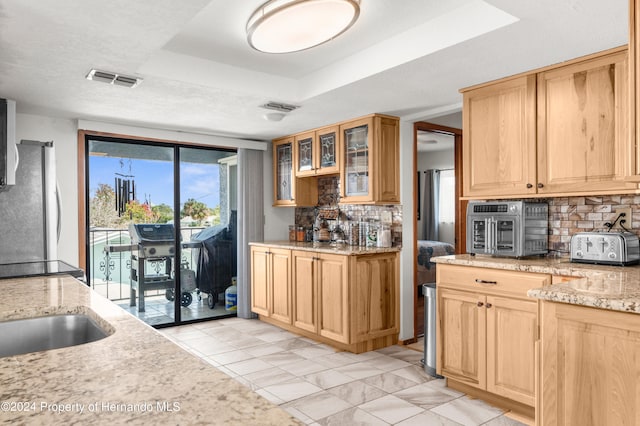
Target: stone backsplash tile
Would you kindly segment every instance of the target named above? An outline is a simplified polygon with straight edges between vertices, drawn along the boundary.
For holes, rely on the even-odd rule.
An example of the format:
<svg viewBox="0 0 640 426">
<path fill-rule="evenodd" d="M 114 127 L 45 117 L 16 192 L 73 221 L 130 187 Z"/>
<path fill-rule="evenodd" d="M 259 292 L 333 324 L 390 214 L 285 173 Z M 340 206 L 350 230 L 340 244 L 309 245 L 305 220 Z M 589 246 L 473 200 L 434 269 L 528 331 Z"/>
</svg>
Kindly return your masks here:
<svg viewBox="0 0 640 426">
<path fill-rule="evenodd" d="M 549 249 L 560 254 L 568 254 L 570 250 L 570 239 L 572 235 L 578 232 L 603 231 L 607 230 L 605 223 L 614 221 L 617 216 L 615 210 L 622 207 L 631 207 L 632 213 L 631 224 L 631 231 L 640 235 L 640 196 L 630 195 L 609 195 L 605 196 L 571 197 L 551 198 L 546 200 L 549 205 Z"/>
<path fill-rule="evenodd" d="M 340 180 L 338 176 L 318 177 L 318 206 L 314 207 L 297 207 L 295 211 L 295 225 L 304 227 L 306 229 L 313 228 L 316 215 L 319 209 L 338 209 L 340 213 L 339 217 L 337 221 L 343 230 L 347 229 L 346 225 L 348 221 L 358 221 L 362 220 L 375 222 L 380 221 L 381 212 L 388 211 L 392 214 L 392 223 L 391 227 L 392 235 L 392 242 L 393 246 L 402 246 L 402 211 L 400 205 L 386 205 L 382 206 L 372 205 L 361 205 L 339 204 L 340 184 Z M 334 221 L 330 226 L 336 225 Z"/>
</svg>

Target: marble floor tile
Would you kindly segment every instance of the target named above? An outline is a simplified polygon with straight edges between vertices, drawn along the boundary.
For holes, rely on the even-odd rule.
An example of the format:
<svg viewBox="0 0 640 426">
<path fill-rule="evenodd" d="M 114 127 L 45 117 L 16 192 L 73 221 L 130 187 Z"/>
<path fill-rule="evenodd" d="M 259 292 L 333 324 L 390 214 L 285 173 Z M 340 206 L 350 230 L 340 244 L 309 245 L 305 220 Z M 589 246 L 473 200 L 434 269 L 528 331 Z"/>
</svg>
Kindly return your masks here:
<svg viewBox="0 0 640 426">
<path fill-rule="evenodd" d="M 302 377 L 309 374 L 327 370 L 330 368 L 314 360 L 303 358 L 305 359 L 286 365 L 288 366 L 284 367 L 287 371 L 297 376 Z"/>
<path fill-rule="evenodd" d="M 506 417 L 500 411 L 478 400 L 471 400 L 462 393 L 446 387 L 446 380 L 433 378 L 425 373 L 420 362 L 423 353 L 398 345 L 360 354 L 341 351 L 308 338 L 299 336 L 258 320 L 249 320 L 238 318 L 227 318 L 218 320 L 158 330 L 174 342 L 273 403 L 285 409 L 303 423 L 313 426 L 328 425 L 350 426 L 363 425 L 373 426 L 395 424 L 403 426 L 424 425 L 454 426 L 458 425 L 523 426 L 518 422 Z"/>
<path fill-rule="evenodd" d="M 282 351 L 284 352 L 279 352 L 262 356 L 259 358 L 264 361 L 276 366 L 286 366 L 306 359 L 292 352 L 288 351 Z"/>
<path fill-rule="evenodd" d="M 341 367 L 334 369 L 343 373 L 355 379 L 362 379 L 364 378 L 378 375 L 384 371 L 374 367 L 370 365 L 369 361 L 364 361 L 366 362 L 362 362 L 351 364 Z"/>
<path fill-rule="evenodd" d="M 261 345 L 244 348 L 245 351 L 256 357 L 260 357 L 276 353 L 283 352 L 283 349 L 278 346 L 274 344 L 265 343 Z"/>
<path fill-rule="evenodd" d="M 269 332 L 265 332 L 255 335 L 255 337 L 266 342 L 271 343 L 281 341 L 288 340 L 297 336 L 287 331 L 271 331 Z"/>
<path fill-rule="evenodd" d="M 284 402 L 289 402 L 321 391 L 323 390 L 319 387 L 301 379 L 297 379 L 284 383 L 276 384 L 264 387 L 263 389 L 278 398 Z"/>
<path fill-rule="evenodd" d="M 455 421 L 466 426 L 475 426 L 480 425 L 503 414 L 502 411 L 487 404 L 480 400 L 469 398 L 464 396 L 434 408 L 431 411 Z"/>
<path fill-rule="evenodd" d="M 460 424 L 454 421 L 438 415 L 430 411 L 426 411 L 395 424 L 398 426 L 461 426 Z"/>
<path fill-rule="evenodd" d="M 187 340 L 182 340 L 182 343 L 206 356 L 210 356 L 216 354 L 232 351 L 238 349 L 232 345 L 233 344 L 213 340 L 209 339 L 197 338 L 191 338 Z"/>
<path fill-rule="evenodd" d="M 417 385 L 413 387 L 395 392 L 393 395 L 410 403 L 428 410 L 458 398 L 451 395 L 440 391 L 433 387 L 428 386 L 426 383 L 422 385 Z"/>
<path fill-rule="evenodd" d="M 259 371 L 273 368 L 274 366 L 257 358 L 253 358 L 247 360 L 234 363 L 227 364 L 225 367 L 237 374 L 242 376 Z"/>
<path fill-rule="evenodd" d="M 350 382 L 355 379 L 336 370 L 326 370 L 324 371 L 316 372 L 304 376 L 304 379 L 311 383 L 316 385 L 323 389 L 327 389 L 344 384 Z"/>
<path fill-rule="evenodd" d="M 284 406 L 285 408 L 290 406 L 298 410 L 313 420 L 319 420 L 345 410 L 352 407 L 352 405 L 336 396 L 326 392 L 320 392 L 294 401 Z"/>
<path fill-rule="evenodd" d="M 223 353 L 210 355 L 208 358 L 213 360 L 220 364 L 220 365 L 224 365 L 255 358 L 254 356 L 245 351 L 241 350 L 235 350 L 233 351 L 225 352 Z"/>
<path fill-rule="evenodd" d="M 380 398 L 388 394 L 382 390 L 358 380 L 359 381 L 354 381 L 328 389 L 328 392 L 353 405 L 356 406 L 372 400 Z"/>
<path fill-rule="evenodd" d="M 274 345 L 284 350 L 289 351 L 296 349 L 306 348 L 307 347 L 313 346 L 313 344 L 301 338 L 293 338 L 291 339 L 283 340 L 275 342 L 274 341 Z"/>
<path fill-rule="evenodd" d="M 389 423 L 394 424 L 406 419 L 412 417 L 425 410 L 392 395 L 387 395 L 360 405 L 357 407 Z"/>
<path fill-rule="evenodd" d="M 416 383 L 413 381 L 399 376 L 392 373 L 384 373 L 364 379 L 363 381 L 368 384 L 376 387 L 388 393 L 393 393 L 403 389 L 409 388 L 415 386 Z"/>
<path fill-rule="evenodd" d="M 320 420 L 317 423 L 323 426 L 386 426 L 390 424 L 372 415 L 361 409 L 354 407 L 340 412 Z"/>
<path fill-rule="evenodd" d="M 291 350 L 295 353 L 305 358 L 310 359 L 333 354 L 337 352 L 336 350 L 325 345 L 312 345 L 312 346 Z"/>
<path fill-rule="evenodd" d="M 436 379 L 425 372 L 422 366 L 412 365 L 411 366 L 395 370 L 394 369 L 391 373 L 410 380 L 420 384 L 434 380 Z"/>
<path fill-rule="evenodd" d="M 411 366 L 411 364 L 407 362 L 403 361 L 387 355 L 383 355 L 366 361 L 367 365 L 377 368 L 383 371 L 390 371 Z"/>
<path fill-rule="evenodd" d="M 251 388 L 256 389 L 263 388 L 272 385 L 292 381 L 297 377 L 277 367 L 272 368 L 266 369 L 243 375 L 242 378 L 255 385 Z"/>
</svg>

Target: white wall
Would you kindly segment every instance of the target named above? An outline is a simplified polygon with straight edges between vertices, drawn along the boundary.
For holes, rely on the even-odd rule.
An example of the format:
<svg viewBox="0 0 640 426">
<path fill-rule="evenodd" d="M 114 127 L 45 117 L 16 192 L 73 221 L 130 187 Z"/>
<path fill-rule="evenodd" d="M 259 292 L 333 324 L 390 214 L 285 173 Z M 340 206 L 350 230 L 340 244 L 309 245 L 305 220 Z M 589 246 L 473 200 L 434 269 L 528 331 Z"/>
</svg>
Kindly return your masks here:
<svg viewBox="0 0 640 426">
<path fill-rule="evenodd" d="M 263 183 L 264 187 L 264 204 L 265 222 L 264 241 L 288 240 L 288 226 L 295 224 L 295 208 L 289 207 L 273 207 L 273 169 L 272 144 L 268 144 L 268 148 L 264 155 L 264 179 Z"/>
<path fill-rule="evenodd" d="M 57 178 L 60 190 L 62 204 L 61 209 L 62 213 L 61 232 L 58 247 L 58 258 L 75 266 L 79 266 L 78 231 L 77 158 L 77 128 L 75 120 L 61 119 L 41 116 L 22 114 L 16 114 L 16 137 L 17 141 L 24 139 L 44 141 L 53 141 L 56 152 L 56 160 Z"/>
<path fill-rule="evenodd" d="M 413 121 L 400 120 L 400 181 L 403 222 L 402 227 L 402 235 L 403 245 L 400 254 L 400 329 L 399 340 L 406 340 L 414 337 L 414 294 L 415 290 L 414 283 L 414 251 L 413 247 L 415 210 L 413 199 L 413 151 L 414 147 L 413 132 Z"/>
</svg>

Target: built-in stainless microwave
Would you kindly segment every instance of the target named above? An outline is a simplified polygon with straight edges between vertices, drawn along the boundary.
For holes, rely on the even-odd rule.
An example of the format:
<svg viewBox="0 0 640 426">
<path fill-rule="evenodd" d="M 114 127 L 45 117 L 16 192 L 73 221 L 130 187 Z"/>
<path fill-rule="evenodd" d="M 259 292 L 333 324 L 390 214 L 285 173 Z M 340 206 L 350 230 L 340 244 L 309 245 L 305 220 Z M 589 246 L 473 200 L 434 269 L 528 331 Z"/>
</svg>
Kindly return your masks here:
<svg viewBox="0 0 640 426">
<path fill-rule="evenodd" d="M 498 256 L 517 257 L 544 254 L 548 253 L 548 207 L 546 203 L 522 201 L 492 201 L 488 202 L 470 201 L 467 208 L 467 239 L 466 244 L 467 252 L 473 254 L 485 254 Z"/>
</svg>

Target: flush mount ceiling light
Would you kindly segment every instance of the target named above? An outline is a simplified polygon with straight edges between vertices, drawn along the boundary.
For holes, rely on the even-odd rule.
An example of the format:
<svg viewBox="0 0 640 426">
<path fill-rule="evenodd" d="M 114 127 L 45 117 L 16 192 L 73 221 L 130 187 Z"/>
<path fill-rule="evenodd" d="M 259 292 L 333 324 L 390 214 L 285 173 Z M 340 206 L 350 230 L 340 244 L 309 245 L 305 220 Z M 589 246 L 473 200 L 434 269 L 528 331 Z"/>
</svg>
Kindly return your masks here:
<svg viewBox="0 0 640 426">
<path fill-rule="evenodd" d="M 270 0 L 265 3 L 254 12 L 248 21 L 246 27 L 248 42 L 254 49 L 267 53 L 288 53 L 304 50 L 324 43 L 331 40 L 344 32 L 352 26 L 358 18 L 360 10 L 359 5 L 361 0 Z"/>
<path fill-rule="evenodd" d="M 103 71 L 93 69 L 87 74 L 86 79 L 90 80 L 103 82 L 109 84 L 118 85 L 127 87 L 132 88 L 137 86 L 142 82 L 142 78 L 127 76 L 111 72 Z"/>
</svg>

